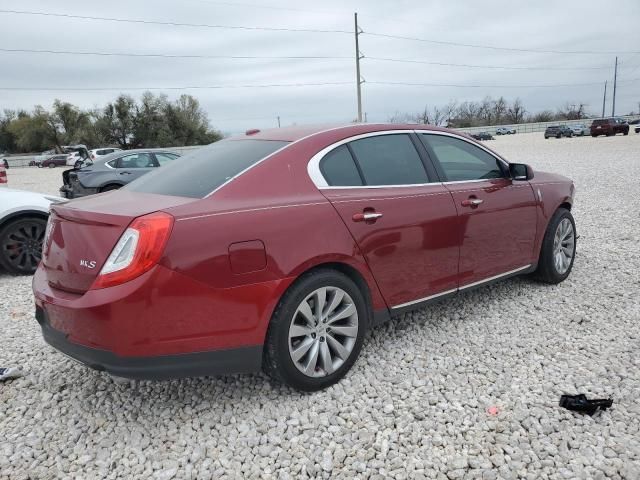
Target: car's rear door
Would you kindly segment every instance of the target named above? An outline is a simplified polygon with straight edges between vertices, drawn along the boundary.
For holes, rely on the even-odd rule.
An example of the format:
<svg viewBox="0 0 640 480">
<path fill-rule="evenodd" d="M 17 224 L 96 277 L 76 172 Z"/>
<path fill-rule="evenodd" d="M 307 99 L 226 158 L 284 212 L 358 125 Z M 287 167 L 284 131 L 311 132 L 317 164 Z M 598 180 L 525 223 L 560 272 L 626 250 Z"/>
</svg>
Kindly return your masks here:
<svg viewBox="0 0 640 480">
<path fill-rule="evenodd" d="M 425 152 L 412 131 L 395 131 L 361 135 L 347 141 L 329 151 L 323 151 L 312 160 L 317 162 L 317 184 L 336 209 L 356 241 L 370 268 L 389 307 L 401 308 L 436 295 L 455 291 L 457 283 L 459 236 L 456 230 L 457 216 L 451 195 L 437 179 L 435 171 L 424 156 Z"/>
<path fill-rule="evenodd" d="M 157 163 L 151 153 L 145 152 L 137 152 L 120 157 L 117 162 L 116 175 L 121 182 L 128 183 L 150 171 L 157 165 Z"/>
<path fill-rule="evenodd" d="M 525 181 L 514 182 L 509 176 L 507 164 L 474 142 L 449 134 L 432 132 L 419 135 L 433 158 L 441 178 L 446 180 L 445 185 L 452 195 L 458 212 L 459 224 L 463 237 L 460 253 L 460 288 L 499 276 L 525 269 L 532 264 L 536 231 L 537 202 L 531 185 Z"/>
</svg>

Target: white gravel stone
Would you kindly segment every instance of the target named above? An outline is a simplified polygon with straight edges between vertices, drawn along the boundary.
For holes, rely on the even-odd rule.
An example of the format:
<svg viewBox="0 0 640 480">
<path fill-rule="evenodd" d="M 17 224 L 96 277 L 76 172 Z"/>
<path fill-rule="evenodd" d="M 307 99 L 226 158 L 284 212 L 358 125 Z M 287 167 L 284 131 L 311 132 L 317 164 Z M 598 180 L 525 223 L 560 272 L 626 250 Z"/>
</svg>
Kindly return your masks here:
<svg viewBox="0 0 640 480">
<path fill-rule="evenodd" d="M 408 314 L 371 332 L 352 372 L 339 384 L 315 395 L 301 394 L 271 383 L 261 374 L 160 382 L 122 382 L 78 365 L 44 344 L 34 317 L 30 278 L 0 275 L 0 365 L 21 365 L 26 376 L 0 385 L 0 478 L 157 478 L 161 479 L 260 478 L 282 479 L 313 478 L 481 479 L 640 478 L 640 218 L 640 135 L 544 140 L 540 133 L 499 137 L 487 144 L 510 159 L 574 178 L 577 190 L 574 212 L 580 237 L 574 269 L 566 283 L 547 287 L 523 278 L 508 280 Z M 60 183 L 60 169 L 10 169 L 9 186 L 56 194 Z M 560 394 L 579 392 L 595 397 L 614 397 L 612 409 L 586 418 L 557 407 Z M 499 408 L 496 417 L 486 413 L 491 405 Z"/>
</svg>

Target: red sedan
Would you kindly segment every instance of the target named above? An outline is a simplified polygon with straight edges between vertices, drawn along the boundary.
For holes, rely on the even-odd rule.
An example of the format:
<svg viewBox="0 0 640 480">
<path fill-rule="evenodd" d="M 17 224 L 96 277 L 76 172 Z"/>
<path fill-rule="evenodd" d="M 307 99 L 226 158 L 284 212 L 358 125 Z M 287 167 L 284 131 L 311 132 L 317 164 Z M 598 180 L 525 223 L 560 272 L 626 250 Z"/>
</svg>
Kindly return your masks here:
<svg viewBox="0 0 640 480">
<path fill-rule="evenodd" d="M 330 386 L 346 374 L 358 357 L 366 331 L 389 317 L 499 279 L 532 272 L 545 283 L 560 283 L 571 273 L 576 249 L 576 228 L 571 212 L 574 190 L 572 181 L 562 176 L 534 171 L 524 164 L 511 163 L 475 140 L 448 130 L 428 126 L 367 124 L 327 129 L 297 127 L 260 132 L 256 130 L 212 144 L 141 178 L 123 189 L 52 206 L 42 261 L 33 279 L 37 317 L 47 342 L 86 365 L 121 377 L 157 379 L 264 370 L 277 379 L 303 391 Z"/>
</svg>

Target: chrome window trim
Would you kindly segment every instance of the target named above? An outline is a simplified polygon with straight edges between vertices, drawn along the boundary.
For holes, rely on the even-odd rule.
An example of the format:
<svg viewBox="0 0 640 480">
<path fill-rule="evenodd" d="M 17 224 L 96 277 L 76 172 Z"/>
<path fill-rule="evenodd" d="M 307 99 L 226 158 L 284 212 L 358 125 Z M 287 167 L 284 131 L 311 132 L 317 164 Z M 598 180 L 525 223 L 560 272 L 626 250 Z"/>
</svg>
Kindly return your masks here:
<svg viewBox="0 0 640 480">
<path fill-rule="evenodd" d="M 349 142 L 374 136 L 396 134 L 405 134 L 410 133 L 432 135 L 439 135 L 452 137 L 463 141 L 481 149 L 503 164 L 508 169 L 508 162 L 485 147 L 470 141 L 462 135 L 454 133 L 430 130 L 402 129 L 397 130 L 386 130 L 366 133 L 352 136 L 334 143 L 326 147 L 312 157 L 308 163 L 307 170 L 310 178 L 317 188 L 321 190 L 361 189 L 398 188 L 407 188 L 424 186 L 428 185 L 470 183 L 488 181 L 496 179 L 484 179 L 457 181 L 435 182 L 403 185 L 379 185 L 349 186 L 330 186 L 322 174 L 319 165 L 322 159 L 331 151 Z"/>
<path fill-rule="evenodd" d="M 425 297 L 390 307 L 393 309 L 397 309 L 416 304 L 440 297 L 449 294 L 462 291 L 466 289 L 486 283 L 521 271 L 531 267 L 531 264 L 523 266 L 494 276 L 493 276 L 468 284 L 462 286 Z"/>
<path fill-rule="evenodd" d="M 362 139 L 376 136 L 398 134 L 411 134 L 416 130 L 410 129 L 399 129 L 397 130 L 385 130 L 355 135 L 341 140 L 326 147 L 316 154 L 309 160 L 307 168 L 308 173 L 313 183 L 320 189 L 362 189 L 381 188 L 414 187 L 437 183 L 440 182 L 434 182 L 406 185 L 376 185 L 370 186 L 366 185 L 350 186 L 329 186 L 319 167 L 321 161 L 328 153 L 341 146 L 350 142 Z"/>
</svg>

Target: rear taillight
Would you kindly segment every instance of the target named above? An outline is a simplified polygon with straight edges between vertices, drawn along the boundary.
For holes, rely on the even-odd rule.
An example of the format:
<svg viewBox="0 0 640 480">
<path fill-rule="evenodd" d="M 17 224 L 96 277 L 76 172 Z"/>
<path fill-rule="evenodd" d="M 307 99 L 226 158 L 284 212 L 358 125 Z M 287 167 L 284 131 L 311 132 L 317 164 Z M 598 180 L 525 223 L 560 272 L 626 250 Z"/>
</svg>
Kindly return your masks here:
<svg viewBox="0 0 640 480">
<path fill-rule="evenodd" d="M 8 182 L 6 170 L 2 169 L 1 171 L 0 169 L 0 184 L 7 184 Z"/>
<path fill-rule="evenodd" d="M 103 266 L 91 289 L 98 289 L 118 285 L 136 278 L 149 270 L 157 263 L 161 256 L 172 229 L 174 219 L 170 214 L 159 212 L 136 218 L 122 235 Z"/>
</svg>

